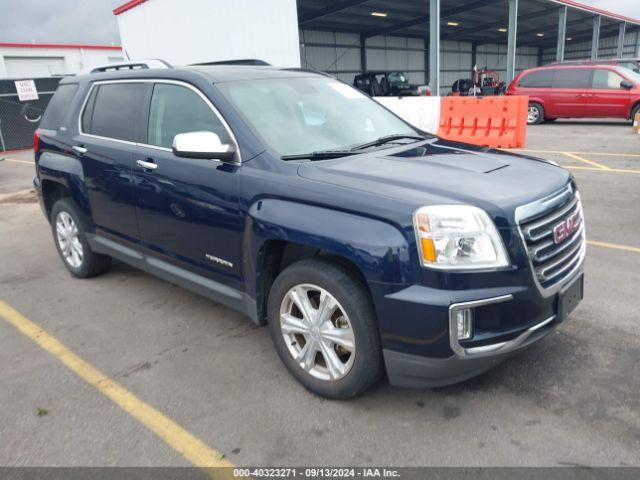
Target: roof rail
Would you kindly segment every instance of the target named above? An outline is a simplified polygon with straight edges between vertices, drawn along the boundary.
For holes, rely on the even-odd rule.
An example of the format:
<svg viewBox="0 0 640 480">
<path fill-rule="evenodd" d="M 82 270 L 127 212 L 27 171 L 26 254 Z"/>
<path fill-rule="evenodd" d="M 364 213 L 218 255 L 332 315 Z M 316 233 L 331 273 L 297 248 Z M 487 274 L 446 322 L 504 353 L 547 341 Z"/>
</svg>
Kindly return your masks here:
<svg viewBox="0 0 640 480">
<path fill-rule="evenodd" d="M 287 68 L 282 68 L 279 70 L 284 71 L 300 72 L 305 73 L 312 73 L 332 78 L 337 78 L 332 75 L 326 72 L 314 69 L 295 67 L 285 67 Z"/>
<path fill-rule="evenodd" d="M 122 70 L 147 69 L 164 69 L 173 68 L 168 62 L 157 59 L 151 59 L 147 60 L 141 60 L 135 61 L 119 62 L 89 67 L 80 71 L 78 75 L 99 73 Z"/>
<path fill-rule="evenodd" d="M 191 64 L 190 66 L 202 66 L 225 65 L 235 65 L 258 66 L 272 66 L 264 60 L 256 59 L 234 59 L 232 60 L 214 61 L 210 61 L 198 63 Z"/>
</svg>

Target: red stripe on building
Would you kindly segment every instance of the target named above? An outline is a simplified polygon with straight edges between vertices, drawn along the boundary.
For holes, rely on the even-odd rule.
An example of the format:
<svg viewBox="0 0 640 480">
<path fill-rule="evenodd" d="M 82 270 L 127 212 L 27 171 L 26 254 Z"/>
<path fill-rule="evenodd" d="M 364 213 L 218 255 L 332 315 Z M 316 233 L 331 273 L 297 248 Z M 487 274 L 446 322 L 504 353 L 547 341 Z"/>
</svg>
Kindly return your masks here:
<svg viewBox="0 0 640 480">
<path fill-rule="evenodd" d="M 551 0 L 553 3 L 562 4 L 596 14 L 602 15 L 610 18 L 629 22 L 640 25 L 640 19 L 636 19 L 587 5 L 574 0 Z M 114 15 L 118 15 L 129 10 L 134 8 L 139 5 L 146 2 L 148 0 L 131 0 L 113 10 Z"/>
<path fill-rule="evenodd" d="M 0 42 L 0 47 L 21 48 L 47 48 L 70 49 L 84 49 L 107 50 L 113 50 L 122 51 L 122 46 L 102 45 L 80 44 L 52 44 L 30 43 L 20 43 Z"/>
<path fill-rule="evenodd" d="M 609 17 L 615 19 L 626 21 L 631 23 L 640 24 L 640 19 L 637 19 L 618 14 L 612 12 L 588 5 L 579 2 L 574 0 L 555 0 L 559 3 L 566 5 L 570 7 L 574 7 L 585 11 Z"/>
<path fill-rule="evenodd" d="M 148 0 L 131 0 L 114 9 L 113 12 L 114 15 L 118 15 L 131 9 L 147 1 Z"/>
</svg>

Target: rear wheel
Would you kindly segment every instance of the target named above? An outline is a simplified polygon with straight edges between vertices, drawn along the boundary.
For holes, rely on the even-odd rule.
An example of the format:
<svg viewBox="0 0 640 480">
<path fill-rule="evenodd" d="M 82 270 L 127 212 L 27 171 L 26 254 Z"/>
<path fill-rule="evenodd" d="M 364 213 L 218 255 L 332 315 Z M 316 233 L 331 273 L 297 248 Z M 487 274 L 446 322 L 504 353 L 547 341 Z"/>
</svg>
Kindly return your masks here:
<svg viewBox="0 0 640 480">
<path fill-rule="evenodd" d="M 107 256 L 94 253 L 89 246 L 76 206 L 69 198 L 64 198 L 57 201 L 53 206 L 51 212 L 51 223 L 54 240 L 59 254 L 65 266 L 72 275 L 81 278 L 88 278 L 102 273 L 110 266 L 111 258 Z"/>
<path fill-rule="evenodd" d="M 270 333 L 279 356 L 291 374 L 310 391 L 325 397 L 339 399 L 349 398 L 364 392 L 379 378 L 382 371 L 382 358 L 374 310 L 364 286 L 344 267 L 334 262 L 321 259 L 309 259 L 300 261 L 286 268 L 276 279 L 271 289 L 268 308 Z"/>
<path fill-rule="evenodd" d="M 544 111 L 543 106 L 537 103 L 533 102 L 529 104 L 528 111 L 527 124 L 532 125 L 539 124 L 544 121 Z"/>
</svg>

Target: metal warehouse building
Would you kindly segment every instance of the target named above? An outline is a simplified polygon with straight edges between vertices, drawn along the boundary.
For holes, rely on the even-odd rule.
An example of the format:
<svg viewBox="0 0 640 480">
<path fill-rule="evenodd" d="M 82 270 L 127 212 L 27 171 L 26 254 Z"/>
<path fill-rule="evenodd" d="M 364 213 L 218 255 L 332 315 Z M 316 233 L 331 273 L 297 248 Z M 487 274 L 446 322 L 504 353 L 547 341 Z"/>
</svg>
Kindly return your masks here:
<svg viewBox="0 0 640 480">
<path fill-rule="evenodd" d="M 299 55 L 285 66 L 299 66 L 326 71 L 349 83 L 357 73 L 367 70 L 403 70 L 414 83 L 429 83 L 434 91 L 446 92 L 456 79 L 469 77 L 474 64 L 497 71 L 508 82 L 521 70 L 557 60 L 619 56 L 640 57 L 640 20 L 586 6 L 572 0 L 275 0 L 262 2 L 214 0 L 132 0 L 113 11 L 117 15 L 124 47 L 132 58 L 155 56 L 176 63 L 188 63 L 239 58 L 263 58 L 262 51 L 290 51 L 293 43 L 299 47 Z M 241 42 L 249 36 L 253 45 L 241 50 L 244 56 L 232 55 L 237 44 Z M 155 28 L 152 33 L 144 26 L 161 24 L 168 21 L 172 28 Z M 207 23 L 209 28 L 194 28 L 193 20 Z M 230 24 L 237 33 L 231 38 L 226 33 Z M 259 31 L 261 36 L 257 41 L 254 32 Z M 216 37 L 217 29 L 226 32 Z"/>
</svg>

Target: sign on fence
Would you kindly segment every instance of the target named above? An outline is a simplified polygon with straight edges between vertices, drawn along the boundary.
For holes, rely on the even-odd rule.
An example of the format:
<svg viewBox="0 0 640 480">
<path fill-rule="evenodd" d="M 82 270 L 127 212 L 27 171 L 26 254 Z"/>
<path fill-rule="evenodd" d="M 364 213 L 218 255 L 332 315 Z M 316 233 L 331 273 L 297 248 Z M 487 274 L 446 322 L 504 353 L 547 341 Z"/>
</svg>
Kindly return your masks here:
<svg viewBox="0 0 640 480">
<path fill-rule="evenodd" d="M 36 86 L 34 80 L 20 80 L 15 82 L 15 84 L 18 95 L 20 101 L 29 101 L 38 100 L 39 98 Z"/>
</svg>

